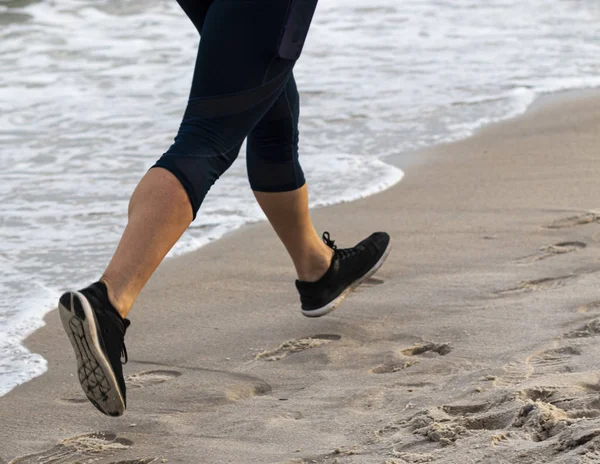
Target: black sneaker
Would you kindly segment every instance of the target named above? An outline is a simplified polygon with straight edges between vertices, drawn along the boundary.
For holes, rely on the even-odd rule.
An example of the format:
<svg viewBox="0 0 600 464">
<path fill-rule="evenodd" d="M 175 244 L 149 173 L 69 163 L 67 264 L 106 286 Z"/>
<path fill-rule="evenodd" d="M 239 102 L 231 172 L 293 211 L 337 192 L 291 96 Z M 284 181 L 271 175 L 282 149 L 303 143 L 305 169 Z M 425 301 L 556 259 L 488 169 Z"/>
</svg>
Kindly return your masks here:
<svg viewBox="0 0 600 464">
<path fill-rule="evenodd" d="M 105 284 L 100 281 L 78 292 L 67 292 L 61 296 L 58 306 L 62 323 L 75 352 L 79 380 L 86 396 L 99 411 L 110 416 L 121 416 L 126 408 L 126 390 L 122 367 L 127 361 L 127 354 L 124 342 L 124 335 L 131 321 L 122 318 L 115 308 L 109 302 Z"/>
<path fill-rule="evenodd" d="M 302 314 L 309 317 L 320 317 L 336 309 L 351 291 L 376 272 L 382 266 L 391 249 L 389 234 L 382 232 L 376 232 L 352 248 L 344 249 L 338 249 L 327 231 L 323 235 L 324 242 L 333 249 L 334 253 L 330 267 L 323 277 L 318 282 L 307 282 L 296 280 L 296 286 L 299 292 L 302 306 Z"/>
</svg>

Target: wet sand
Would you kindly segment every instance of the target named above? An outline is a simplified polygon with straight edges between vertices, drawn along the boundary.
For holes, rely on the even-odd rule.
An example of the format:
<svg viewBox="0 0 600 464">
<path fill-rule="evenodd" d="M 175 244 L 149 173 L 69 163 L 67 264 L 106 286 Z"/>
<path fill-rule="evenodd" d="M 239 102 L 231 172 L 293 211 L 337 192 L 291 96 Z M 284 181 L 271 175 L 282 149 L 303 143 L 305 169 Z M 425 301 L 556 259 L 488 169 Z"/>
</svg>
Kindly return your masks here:
<svg viewBox="0 0 600 464">
<path fill-rule="evenodd" d="M 27 347 L 49 359 L 49 372 L 0 398 L 0 460 L 17 463 L 288 463 L 358 463 L 365 464 L 446 463 L 600 463 L 600 336 L 600 96 L 588 92 L 555 96 L 535 105 L 525 116 L 484 129 L 470 139 L 418 153 L 404 180 L 392 189 L 360 201 L 315 210 L 313 216 L 318 229 L 330 231 L 337 244 L 349 247 L 376 229 L 388 230 L 395 246 L 384 268 L 331 315 L 314 321 L 300 316 L 290 260 L 265 222 L 242 229 L 198 251 L 164 263 L 136 303 L 128 339 L 128 412 L 120 419 L 105 418 L 86 402 L 74 374 L 74 357 L 55 310 L 46 316 L 47 325 L 27 339 Z"/>
</svg>

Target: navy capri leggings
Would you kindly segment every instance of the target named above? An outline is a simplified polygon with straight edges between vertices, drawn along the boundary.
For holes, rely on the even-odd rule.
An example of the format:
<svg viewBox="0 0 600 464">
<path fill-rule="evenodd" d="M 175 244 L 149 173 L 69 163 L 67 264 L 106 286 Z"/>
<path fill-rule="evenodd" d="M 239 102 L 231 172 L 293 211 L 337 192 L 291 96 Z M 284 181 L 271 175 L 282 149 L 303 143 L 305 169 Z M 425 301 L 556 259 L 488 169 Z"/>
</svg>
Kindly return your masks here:
<svg viewBox="0 0 600 464">
<path fill-rule="evenodd" d="M 177 135 L 172 146 L 153 166 L 167 169 L 177 177 L 188 194 L 195 218 L 201 204 L 212 185 L 233 163 L 247 136 L 247 168 L 250 185 L 253 190 L 264 192 L 281 192 L 294 190 L 303 186 L 306 181 L 298 160 L 298 139 L 299 97 L 293 74 L 293 67 L 300 53 L 317 0 L 177 0 L 200 33 L 201 37 L 189 100 Z"/>
</svg>

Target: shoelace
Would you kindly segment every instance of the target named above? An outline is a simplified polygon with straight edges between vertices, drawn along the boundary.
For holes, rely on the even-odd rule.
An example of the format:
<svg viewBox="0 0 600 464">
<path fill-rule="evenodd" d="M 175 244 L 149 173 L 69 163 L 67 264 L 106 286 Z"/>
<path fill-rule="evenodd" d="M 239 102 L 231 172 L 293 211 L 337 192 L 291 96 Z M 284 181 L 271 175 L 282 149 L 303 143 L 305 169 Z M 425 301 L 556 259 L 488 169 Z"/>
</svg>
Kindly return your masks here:
<svg viewBox="0 0 600 464">
<path fill-rule="evenodd" d="M 124 366 L 128 361 L 128 355 L 126 347 L 124 342 L 123 340 L 121 355 L 121 362 Z M 131 324 L 130 320 L 126 319 L 123 320 L 125 329 L 123 333 L 123 339 L 124 340 L 125 333 L 127 329 L 130 325 Z"/>
<path fill-rule="evenodd" d="M 337 246 L 335 245 L 335 241 L 330 239 L 330 233 L 327 231 L 325 231 L 322 236 L 322 238 L 325 244 L 334 250 L 334 251 L 337 250 Z"/>
<path fill-rule="evenodd" d="M 326 231 L 323 233 L 322 238 L 325 244 L 334 250 L 334 255 L 342 259 L 352 256 L 364 250 L 364 246 L 360 245 L 356 247 L 352 248 L 344 249 L 340 249 L 335 245 L 335 241 L 330 238 L 330 233 Z"/>
</svg>

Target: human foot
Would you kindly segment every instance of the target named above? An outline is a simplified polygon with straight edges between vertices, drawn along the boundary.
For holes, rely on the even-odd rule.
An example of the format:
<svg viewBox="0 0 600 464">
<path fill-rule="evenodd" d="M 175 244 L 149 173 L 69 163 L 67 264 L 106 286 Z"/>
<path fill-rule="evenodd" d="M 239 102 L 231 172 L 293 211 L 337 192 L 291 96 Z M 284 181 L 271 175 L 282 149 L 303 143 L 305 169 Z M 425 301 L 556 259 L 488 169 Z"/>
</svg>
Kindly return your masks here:
<svg viewBox="0 0 600 464">
<path fill-rule="evenodd" d="M 103 282 L 97 282 L 82 290 L 64 293 L 60 298 L 58 307 L 62 323 L 76 354 L 78 377 L 85 394 L 95 407 L 105 414 L 111 416 L 121 416 L 126 408 L 126 390 L 122 367 L 127 361 L 127 353 L 124 343 L 125 333 L 131 322 L 127 319 L 123 319 L 109 301 L 106 286 Z"/>
<path fill-rule="evenodd" d="M 325 232 L 323 236 L 324 242 L 335 252 L 330 266 L 326 273 L 317 282 L 309 282 L 296 280 L 296 286 L 300 295 L 302 307 L 302 314 L 308 317 L 320 317 L 336 309 L 351 291 L 376 272 L 382 265 L 391 250 L 390 237 L 386 232 L 377 232 L 362 241 L 353 248 L 339 249 L 331 239 L 329 233 Z"/>
</svg>

